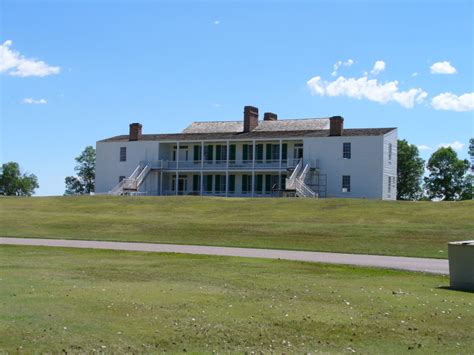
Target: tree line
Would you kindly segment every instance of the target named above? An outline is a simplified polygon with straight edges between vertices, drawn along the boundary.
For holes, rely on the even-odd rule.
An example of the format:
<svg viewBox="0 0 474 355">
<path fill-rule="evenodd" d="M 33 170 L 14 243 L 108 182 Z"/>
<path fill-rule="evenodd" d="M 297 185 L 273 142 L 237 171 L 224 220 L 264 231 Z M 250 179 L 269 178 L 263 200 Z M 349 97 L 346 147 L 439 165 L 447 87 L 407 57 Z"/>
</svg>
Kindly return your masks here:
<svg viewBox="0 0 474 355">
<path fill-rule="evenodd" d="M 441 147 L 433 153 L 426 164 L 424 160 L 419 156 L 418 148 L 414 145 L 410 144 L 405 140 L 398 140 L 398 147 L 397 178 L 397 200 L 443 200 L 448 201 L 472 199 L 473 193 L 473 175 L 468 173 L 471 165 L 467 159 L 459 159 L 457 153 L 450 147 Z M 425 167 L 427 175 L 425 176 Z"/>
<path fill-rule="evenodd" d="M 433 153 L 426 163 L 420 156 L 418 148 L 404 140 L 398 140 L 397 189 L 397 200 L 443 200 L 447 201 L 473 199 L 473 189 L 474 175 L 468 173 L 471 165 L 467 159 L 459 159 L 457 153 L 450 147 L 442 147 Z M 65 177 L 65 195 L 78 195 L 94 193 L 96 152 L 92 146 L 87 146 L 75 160 L 76 164 L 75 169 L 76 175 Z M 2 165 L 0 173 L 0 195 L 31 196 L 39 186 L 37 177 L 33 174 L 21 173 L 19 164 L 15 162 L 10 162 Z M 474 157 L 474 140 L 471 140 L 470 154 L 472 160 Z"/>
</svg>

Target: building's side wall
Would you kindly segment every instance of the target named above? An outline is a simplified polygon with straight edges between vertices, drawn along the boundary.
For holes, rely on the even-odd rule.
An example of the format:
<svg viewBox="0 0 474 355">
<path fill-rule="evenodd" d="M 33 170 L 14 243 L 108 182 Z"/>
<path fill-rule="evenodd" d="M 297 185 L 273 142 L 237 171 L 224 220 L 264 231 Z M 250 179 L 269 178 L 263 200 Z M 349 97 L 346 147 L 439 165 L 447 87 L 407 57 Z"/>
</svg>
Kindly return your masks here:
<svg viewBox="0 0 474 355">
<path fill-rule="evenodd" d="M 356 137 L 334 136 L 335 137 L 311 138 L 304 138 L 304 160 L 307 162 L 318 160 L 321 174 L 326 174 L 327 178 L 326 197 L 366 198 L 379 199 L 383 199 L 382 188 L 383 158 L 383 136 Z M 342 175 L 349 175 L 351 178 L 351 192 L 342 192 Z M 347 159 L 343 158 L 343 143 L 351 142 L 351 158 Z"/>
<path fill-rule="evenodd" d="M 97 142 L 96 147 L 96 170 L 95 191 L 98 193 L 106 193 L 112 189 L 119 181 L 120 176 L 129 177 L 134 170 L 139 165 L 140 161 L 147 160 L 151 161 L 158 160 L 159 152 L 158 142 L 148 141 L 129 141 L 125 142 Z M 144 189 L 153 186 L 152 190 L 156 190 L 156 176 L 150 173 L 144 184 Z M 120 162 L 120 147 L 127 147 L 126 161 Z"/>
<path fill-rule="evenodd" d="M 397 194 L 397 139 L 398 139 L 397 130 L 393 130 L 385 135 L 383 138 L 383 199 L 390 200 L 396 200 Z M 392 151 L 391 156 L 391 160 L 389 152 L 390 146 Z M 390 180 L 391 182 L 391 187 L 388 186 Z"/>
</svg>

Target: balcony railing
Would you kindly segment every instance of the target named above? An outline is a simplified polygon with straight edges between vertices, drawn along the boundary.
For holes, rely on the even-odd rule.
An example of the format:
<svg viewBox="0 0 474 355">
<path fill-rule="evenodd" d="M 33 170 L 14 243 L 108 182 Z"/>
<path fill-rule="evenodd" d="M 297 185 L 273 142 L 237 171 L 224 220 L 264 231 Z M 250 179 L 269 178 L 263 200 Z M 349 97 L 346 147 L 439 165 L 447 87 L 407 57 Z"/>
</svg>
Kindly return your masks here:
<svg viewBox="0 0 474 355">
<path fill-rule="evenodd" d="M 280 169 L 294 168 L 300 159 L 271 160 L 262 159 L 264 160 L 228 160 L 203 160 L 205 161 L 197 160 L 177 161 L 169 160 L 149 161 L 145 162 L 150 166 L 151 169 L 174 170 L 237 170 L 260 169 Z M 312 160 L 309 165 L 313 168 L 319 168 L 319 160 Z"/>
</svg>

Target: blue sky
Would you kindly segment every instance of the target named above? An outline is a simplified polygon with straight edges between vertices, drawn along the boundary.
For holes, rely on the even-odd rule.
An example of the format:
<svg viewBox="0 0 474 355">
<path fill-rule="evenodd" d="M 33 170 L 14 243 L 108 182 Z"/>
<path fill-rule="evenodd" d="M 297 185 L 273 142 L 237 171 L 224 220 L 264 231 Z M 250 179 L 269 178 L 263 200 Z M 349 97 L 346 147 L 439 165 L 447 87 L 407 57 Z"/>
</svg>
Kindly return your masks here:
<svg viewBox="0 0 474 355">
<path fill-rule="evenodd" d="M 20 1 L 2 0 L 0 11 L 0 66 L 1 162 L 17 161 L 25 171 L 35 173 L 41 183 L 37 195 L 63 194 L 65 176 L 73 174 L 74 159 L 86 146 L 106 137 L 127 133 L 129 122 L 142 122 L 144 133 L 167 133 L 179 131 L 193 121 L 241 119 L 244 104 L 258 106 L 261 112 L 273 111 L 283 118 L 321 117 L 343 115 L 346 127 L 399 127 L 399 137 L 419 146 L 423 157 L 427 158 L 440 144 L 452 144 L 462 158 L 467 158 L 468 139 L 474 135 L 473 1 L 393 1 L 253 2 L 61 1 Z"/>
</svg>

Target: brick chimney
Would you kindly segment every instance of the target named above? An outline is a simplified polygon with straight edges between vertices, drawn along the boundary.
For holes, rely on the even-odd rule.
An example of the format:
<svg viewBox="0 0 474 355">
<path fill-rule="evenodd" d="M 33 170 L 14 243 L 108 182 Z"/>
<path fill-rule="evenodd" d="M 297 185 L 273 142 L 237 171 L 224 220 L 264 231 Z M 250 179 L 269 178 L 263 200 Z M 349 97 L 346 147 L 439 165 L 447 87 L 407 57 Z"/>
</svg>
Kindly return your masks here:
<svg viewBox="0 0 474 355">
<path fill-rule="evenodd" d="M 142 125 L 139 123 L 131 123 L 129 126 L 129 140 L 132 141 L 136 141 L 141 139 L 142 133 Z"/>
<path fill-rule="evenodd" d="M 244 127 L 243 132 L 250 132 L 254 130 L 258 125 L 258 108 L 251 106 L 245 106 L 244 109 Z"/>
<path fill-rule="evenodd" d="M 277 119 L 277 114 L 269 112 L 265 112 L 264 115 L 264 121 L 276 121 Z"/>
<path fill-rule="evenodd" d="M 344 118 L 340 116 L 334 116 L 329 118 L 330 122 L 330 126 L 329 133 L 330 136 L 342 136 L 343 134 L 343 126 Z"/>
</svg>

